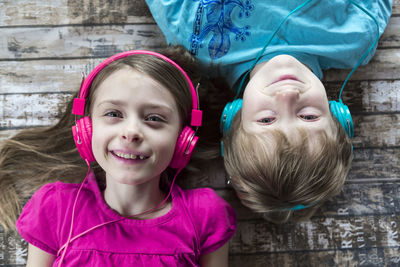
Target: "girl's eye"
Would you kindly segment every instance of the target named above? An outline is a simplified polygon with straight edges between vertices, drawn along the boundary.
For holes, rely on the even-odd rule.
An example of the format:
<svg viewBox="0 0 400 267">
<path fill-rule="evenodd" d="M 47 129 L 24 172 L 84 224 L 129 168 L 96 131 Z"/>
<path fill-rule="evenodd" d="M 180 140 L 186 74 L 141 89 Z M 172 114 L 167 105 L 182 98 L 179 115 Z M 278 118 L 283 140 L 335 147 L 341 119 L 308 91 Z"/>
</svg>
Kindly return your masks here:
<svg viewBox="0 0 400 267">
<path fill-rule="evenodd" d="M 318 116 L 312 115 L 300 115 L 301 118 L 307 121 L 313 121 L 319 118 Z"/>
<path fill-rule="evenodd" d="M 105 114 L 106 117 L 118 118 L 121 118 L 122 116 L 122 114 L 120 112 L 116 111 L 110 111 Z"/>
<path fill-rule="evenodd" d="M 257 121 L 260 123 L 265 124 L 269 124 L 275 121 L 275 117 L 266 117 L 268 118 L 263 118 Z"/>
<path fill-rule="evenodd" d="M 164 122 L 165 120 L 165 119 L 158 115 L 150 115 L 145 118 L 146 121 L 157 122 Z"/>
</svg>

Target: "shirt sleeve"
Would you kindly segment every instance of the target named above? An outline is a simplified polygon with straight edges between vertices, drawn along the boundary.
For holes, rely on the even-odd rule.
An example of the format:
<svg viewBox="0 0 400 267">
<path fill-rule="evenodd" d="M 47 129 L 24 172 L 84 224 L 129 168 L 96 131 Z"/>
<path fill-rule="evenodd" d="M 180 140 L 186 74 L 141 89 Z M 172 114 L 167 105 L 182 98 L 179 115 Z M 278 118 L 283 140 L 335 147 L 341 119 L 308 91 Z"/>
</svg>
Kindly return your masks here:
<svg viewBox="0 0 400 267">
<path fill-rule="evenodd" d="M 197 208 L 194 216 L 198 224 L 198 228 L 200 240 L 200 251 L 201 255 L 208 254 L 220 248 L 221 247 L 232 238 L 236 230 L 237 221 L 236 214 L 232 207 L 212 189 L 206 188 L 204 189 L 200 189 L 197 200 Z"/>
<path fill-rule="evenodd" d="M 56 255 L 58 246 L 56 230 L 57 205 L 56 192 L 54 184 L 49 184 L 42 187 L 37 191 L 33 195 L 24 207 L 16 223 L 17 229 L 22 238 L 31 244 L 51 254 Z"/>
</svg>

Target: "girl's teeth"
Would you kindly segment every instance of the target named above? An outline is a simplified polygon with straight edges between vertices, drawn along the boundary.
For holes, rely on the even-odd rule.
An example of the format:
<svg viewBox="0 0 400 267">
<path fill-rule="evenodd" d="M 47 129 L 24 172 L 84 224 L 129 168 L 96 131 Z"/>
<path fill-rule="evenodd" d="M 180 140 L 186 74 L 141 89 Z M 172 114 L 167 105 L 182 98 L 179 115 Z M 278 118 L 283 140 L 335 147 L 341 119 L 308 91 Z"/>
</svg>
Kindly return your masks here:
<svg viewBox="0 0 400 267">
<path fill-rule="evenodd" d="M 129 159 L 135 159 L 140 158 L 141 160 L 145 159 L 145 156 L 141 155 L 130 154 L 116 153 L 115 153 L 117 156 L 122 158 Z"/>
</svg>

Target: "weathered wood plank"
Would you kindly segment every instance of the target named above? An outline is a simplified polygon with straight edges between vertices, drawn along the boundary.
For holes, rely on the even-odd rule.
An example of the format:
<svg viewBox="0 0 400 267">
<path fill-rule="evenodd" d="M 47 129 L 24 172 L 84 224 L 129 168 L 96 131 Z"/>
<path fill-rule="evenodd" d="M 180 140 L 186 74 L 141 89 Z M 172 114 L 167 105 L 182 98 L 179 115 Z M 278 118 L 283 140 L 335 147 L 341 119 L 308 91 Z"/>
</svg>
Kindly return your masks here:
<svg viewBox="0 0 400 267">
<path fill-rule="evenodd" d="M 385 30 L 378 43 L 379 47 L 399 47 L 400 41 L 400 17 L 398 16 L 392 16 L 389 20 L 388 24 Z"/>
<path fill-rule="evenodd" d="M 309 221 L 296 224 L 274 225 L 261 220 L 238 221 L 238 230 L 232 240 L 230 249 L 232 253 L 260 253 L 267 252 L 271 253 L 295 251 L 304 252 L 333 250 L 352 249 L 391 248 L 400 247 L 398 232 L 400 231 L 400 215 L 396 214 L 392 215 L 386 215 L 362 216 L 342 218 L 338 219 L 334 218 L 314 218 Z"/>
<path fill-rule="evenodd" d="M 62 0 L 43 0 L 39 1 L 25 0 L 5 0 L 0 3 L 0 25 L 5 26 L 40 25 L 90 24 L 115 24 L 138 23 L 155 23 L 144 0 L 121 0 L 117 1 L 85 0 L 80 1 Z M 400 14 L 400 0 L 393 0 L 393 10 L 392 14 L 395 16 Z"/>
<path fill-rule="evenodd" d="M 376 53 L 372 59 L 367 65 L 359 67 L 352 75 L 350 80 L 362 80 L 366 81 L 373 80 L 385 80 L 400 79 L 399 70 L 400 54 L 397 53 L 398 49 L 388 49 L 380 50 L 378 49 Z M 326 71 L 324 77 L 324 81 L 344 81 L 348 74 L 349 74 L 350 70 L 346 69 L 347 70 L 342 70 Z"/>
<path fill-rule="evenodd" d="M 123 51 L 141 48 L 148 48 L 153 49 L 165 46 L 165 39 L 161 31 L 156 25 L 137 24 L 135 25 L 113 25 L 91 26 L 67 26 L 52 28 L 32 28 L 28 27 L 16 28 L 0 28 L 0 44 L 3 44 L 5 49 L 0 49 L 0 60 L 5 59 L 10 59 L 59 58 L 96 57 L 106 57 Z"/>
<path fill-rule="evenodd" d="M 16 61 L 0 61 L 0 94 L 11 93 L 55 92 L 62 91 L 75 91 L 79 84 L 82 72 L 90 72 L 103 58 L 83 58 L 79 59 Z M 379 86 L 393 88 L 394 92 L 399 88 L 399 81 L 392 80 L 400 80 L 400 54 L 395 52 L 398 50 L 386 49 L 384 50 L 379 50 L 376 55 L 378 59 L 374 61 L 362 70 L 357 70 L 354 75 L 353 80 L 363 81 L 362 88 L 371 86 L 374 93 Z M 331 70 L 326 73 L 325 81 L 343 81 L 349 70 L 344 71 L 338 70 Z M 345 95 L 350 91 L 348 86 L 345 91 Z M 362 91 L 365 95 L 367 87 Z M 338 86 L 337 92 L 341 86 Z M 393 105 L 394 103 L 388 104 Z"/>
<path fill-rule="evenodd" d="M 395 16 L 400 14 L 400 0 L 393 0 L 392 11 L 392 16 Z"/>
<path fill-rule="evenodd" d="M 354 136 L 353 143 L 354 147 L 377 147 L 398 146 L 400 143 L 400 114 L 396 114 L 380 115 L 367 115 L 363 116 L 359 115 L 352 116 L 354 124 Z"/>
<path fill-rule="evenodd" d="M 0 266 L 7 266 L 20 267 L 25 266 L 26 262 L 27 254 L 27 243 L 23 240 L 21 238 L 17 233 L 5 233 L 2 227 L 0 225 Z"/>
<path fill-rule="evenodd" d="M 22 94 L 0 95 L 1 98 L 0 103 L 2 103 L 2 109 L 0 109 L 0 128 L 17 128 L 35 126 L 47 126 L 56 123 L 61 116 L 63 111 L 65 110 L 65 105 L 71 97 L 71 94 L 64 94 Z"/>
<path fill-rule="evenodd" d="M 238 222 L 238 231 L 232 240 L 230 249 L 232 253 L 241 253 L 284 252 L 295 251 L 304 252 L 349 249 L 367 249 L 379 247 L 388 248 L 400 247 L 398 232 L 400 229 L 400 215 L 390 215 L 382 216 L 376 215 L 374 216 L 361 216 L 350 218 L 341 219 L 327 218 L 318 218 L 305 222 L 294 225 L 289 224 L 278 226 L 259 220 L 243 221 Z"/>
<path fill-rule="evenodd" d="M 38 27 L 0 28 L 0 41 L 6 49 L 0 50 L 0 59 L 24 58 L 24 59 L 56 57 L 104 57 L 114 53 L 139 47 L 148 47 L 146 48 L 159 47 L 165 45 L 165 39 L 161 31 L 156 24 L 137 24 L 133 25 L 113 25 L 81 26 Z M 392 17 L 389 26 L 380 40 L 379 45 L 380 48 L 394 47 L 400 45 L 400 17 Z"/>
<path fill-rule="evenodd" d="M 348 176 L 348 181 L 360 181 L 364 180 L 377 181 L 384 179 L 388 181 L 400 178 L 400 148 L 382 148 L 379 147 L 375 148 L 354 148 L 354 158 L 352 162 L 352 166 Z"/>
<path fill-rule="evenodd" d="M 117 1 L 109 0 L 43 0 L 39 1 L 25 0 L 5 0 L 0 2 L 0 25 L 4 26 L 47 25 L 86 24 L 115 24 L 138 23 L 155 23 L 144 0 L 119 0 Z"/>
<path fill-rule="evenodd" d="M 392 81 L 359 81 L 349 82 L 344 89 L 342 96 L 342 100 L 349 108 L 352 114 L 371 112 L 400 112 L 400 80 L 394 80 Z M 339 95 L 339 91 L 342 85 L 342 81 L 341 83 L 327 83 L 325 84 L 328 96 L 329 96 L 330 100 L 338 100 Z"/>
<path fill-rule="evenodd" d="M 89 73 L 94 67 L 100 63 L 102 59 L 77 59 L 75 60 L 46 60 L 19 62 L 0 62 L 0 93 L 26 93 L 71 91 L 72 92 L 78 90 L 82 79 L 82 73 Z"/>
<path fill-rule="evenodd" d="M 399 248 L 368 248 L 364 249 L 352 250 L 348 249 L 344 250 L 308 252 L 301 251 L 295 252 L 273 253 L 241 254 L 230 254 L 229 259 L 229 267 L 248 267 L 250 262 L 252 267 L 278 266 L 280 267 L 326 267 L 345 266 L 349 267 L 364 266 L 384 266 L 395 267 L 400 265 Z"/>
<path fill-rule="evenodd" d="M 331 267 L 336 266 L 398 266 L 400 260 L 398 248 L 387 248 L 383 247 L 375 248 L 367 248 L 355 250 L 350 249 L 336 250 L 304 251 L 292 251 L 276 253 L 267 252 L 250 254 L 238 253 L 232 252 L 234 245 L 230 245 L 229 266 L 237 267 L 249 266 L 250 262 L 252 267 L 277 266 L 287 267 L 300 266 L 317 266 L 315 267 L 327 266 Z M 7 238 L 0 239 L 0 243 L 9 246 L 9 251 L 4 251 L 0 261 L 0 266 L 17 267 L 25 266 L 26 256 L 26 250 L 27 244 L 23 241 L 15 234 L 8 234 Z M 16 247 L 15 244 L 17 244 L 18 249 L 12 249 Z M 323 239 L 324 235 L 319 238 Z"/>
</svg>

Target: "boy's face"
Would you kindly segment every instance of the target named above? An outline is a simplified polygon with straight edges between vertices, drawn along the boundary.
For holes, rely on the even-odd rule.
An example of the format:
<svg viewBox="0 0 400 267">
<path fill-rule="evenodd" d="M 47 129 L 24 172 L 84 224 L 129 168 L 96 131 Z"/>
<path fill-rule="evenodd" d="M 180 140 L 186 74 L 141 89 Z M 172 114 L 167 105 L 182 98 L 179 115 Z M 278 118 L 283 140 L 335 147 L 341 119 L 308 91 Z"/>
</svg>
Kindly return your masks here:
<svg viewBox="0 0 400 267">
<path fill-rule="evenodd" d="M 244 92 L 242 111 L 242 121 L 244 129 L 248 132 L 257 133 L 262 133 L 278 129 L 282 131 L 289 137 L 293 135 L 300 128 L 306 130 L 307 134 L 312 136 L 314 134 L 321 131 L 326 131 L 328 134 L 332 132 L 330 111 L 325 89 L 319 78 L 312 73 L 306 66 L 293 57 L 288 55 L 281 55 L 273 58 L 269 61 L 258 65 L 251 73 L 250 80 Z"/>
</svg>

